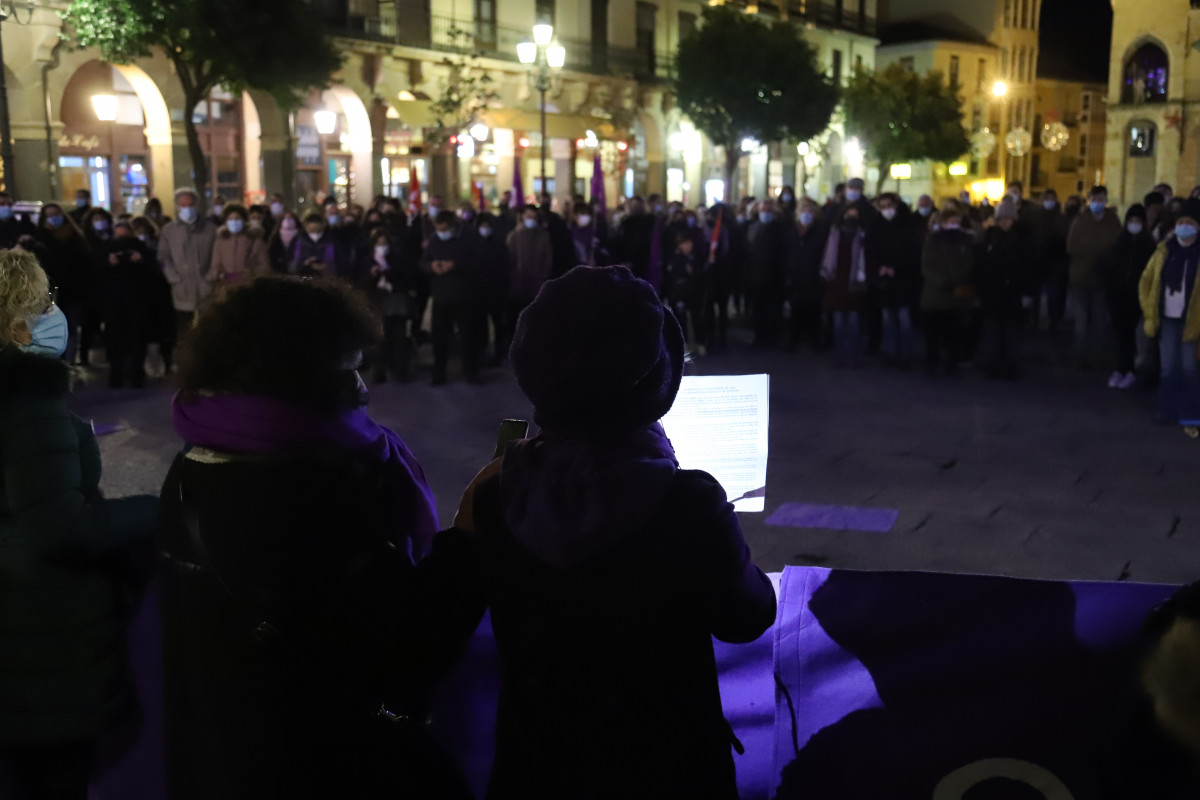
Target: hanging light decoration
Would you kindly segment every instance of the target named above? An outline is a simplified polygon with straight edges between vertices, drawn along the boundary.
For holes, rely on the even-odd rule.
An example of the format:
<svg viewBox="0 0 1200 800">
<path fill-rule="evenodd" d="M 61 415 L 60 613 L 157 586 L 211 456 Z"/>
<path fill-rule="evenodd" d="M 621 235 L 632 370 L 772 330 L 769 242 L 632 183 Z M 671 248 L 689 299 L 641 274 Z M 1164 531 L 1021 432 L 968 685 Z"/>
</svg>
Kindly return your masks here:
<svg viewBox="0 0 1200 800">
<path fill-rule="evenodd" d="M 970 139 L 971 147 L 971 152 L 976 158 L 984 159 L 988 157 L 994 152 L 996 145 L 996 138 L 995 134 L 991 132 L 989 128 L 985 127 L 971 135 Z"/>
<path fill-rule="evenodd" d="M 1069 141 L 1070 137 L 1069 129 L 1062 122 L 1054 121 L 1045 124 L 1041 132 L 1041 141 L 1044 147 L 1053 152 L 1061 151 Z"/>
<path fill-rule="evenodd" d="M 1026 155 L 1032 147 L 1032 136 L 1029 131 L 1021 127 L 1009 131 L 1005 139 L 1006 148 L 1009 154 L 1016 157 L 1020 157 Z"/>
</svg>

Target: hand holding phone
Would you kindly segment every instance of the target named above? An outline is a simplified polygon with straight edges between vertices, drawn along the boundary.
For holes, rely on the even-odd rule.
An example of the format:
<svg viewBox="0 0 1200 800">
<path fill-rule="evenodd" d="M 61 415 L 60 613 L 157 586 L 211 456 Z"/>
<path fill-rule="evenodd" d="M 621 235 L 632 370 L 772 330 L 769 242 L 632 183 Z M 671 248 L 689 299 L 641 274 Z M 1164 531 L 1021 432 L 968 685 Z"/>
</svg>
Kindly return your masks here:
<svg viewBox="0 0 1200 800">
<path fill-rule="evenodd" d="M 493 458 L 499 458 L 503 457 L 513 442 L 526 438 L 528 433 L 529 422 L 525 420 L 513 419 L 505 419 L 500 426 L 496 448 Z"/>
</svg>

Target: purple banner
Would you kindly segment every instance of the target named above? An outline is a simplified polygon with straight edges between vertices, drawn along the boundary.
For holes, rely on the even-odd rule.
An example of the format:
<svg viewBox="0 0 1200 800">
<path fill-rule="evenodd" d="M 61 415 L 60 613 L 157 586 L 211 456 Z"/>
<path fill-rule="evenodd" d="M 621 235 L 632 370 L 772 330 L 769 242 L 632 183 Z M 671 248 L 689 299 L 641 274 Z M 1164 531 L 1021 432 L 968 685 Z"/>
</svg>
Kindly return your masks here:
<svg viewBox="0 0 1200 800">
<path fill-rule="evenodd" d="M 1101 764 L 1133 673 L 1127 657 L 1148 611 L 1173 593 L 1175 587 L 1119 583 L 1045 582 L 992 577 L 913 573 L 865 573 L 788 567 L 781 583 L 774 666 L 780 682 L 776 700 L 776 765 L 779 798 L 927 798 L 957 800 L 979 785 L 982 797 L 1029 797 L 1068 798 L 1096 798 L 1106 779 Z"/>
</svg>

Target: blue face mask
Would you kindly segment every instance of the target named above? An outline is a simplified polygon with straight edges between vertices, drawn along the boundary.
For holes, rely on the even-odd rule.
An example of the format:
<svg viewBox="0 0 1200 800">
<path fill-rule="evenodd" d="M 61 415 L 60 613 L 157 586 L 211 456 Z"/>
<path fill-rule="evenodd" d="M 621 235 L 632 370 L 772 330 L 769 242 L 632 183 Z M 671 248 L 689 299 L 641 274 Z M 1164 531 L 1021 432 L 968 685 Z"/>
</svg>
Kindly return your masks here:
<svg viewBox="0 0 1200 800">
<path fill-rule="evenodd" d="M 759 220 L 764 224 L 768 224 L 772 222 L 774 217 L 773 212 L 761 212 L 759 215 Z"/>
<path fill-rule="evenodd" d="M 238 234 L 243 231 L 244 224 L 242 220 L 230 218 L 226 223 L 226 226 L 229 232 L 233 234 Z"/>
<path fill-rule="evenodd" d="M 801 212 L 798 216 L 800 223 L 806 227 L 811 225 L 814 219 L 814 216 L 812 212 Z"/>
<path fill-rule="evenodd" d="M 190 206 L 186 207 L 180 207 L 178 213 L 179 219 L 186 224 L 189 224 L 195 221 L 197 217 L 197 212 L 195 207 Z"/>
<path fill-rule="evenodd" d="M 65 315 L 57 305 L 53 304 L 45 313 L 38 317 L 32 328 L 32 339 L 29 344 L 21 345 L 20 349 L 25 352 L 57 358 L 61 357 L 67 346 L 69 327 Z"/>
<path fill-rule="evenodd" d="M 1089 209 L 1093 214 L 1098 216 L 1104 213 L 1106 206 L 1104 202 L 1094 201 L 1089 203 Z"/>
<path fill-rule="evenodd" d="M 1175 237 L 1180 240 L 1191 239 L 1197 236 L 1198 230 L 1197 226 L 1181 223 L 1176 225 L 1175 230 Z"/>
<path fill-rule="evenodd" d="M 89 206 L 89 201 L 86 199 L 80 198 L 75 199 L 75 206 L 78 208 L 85 208 Z"/>
<path fill-rule="evenodd" d="M 47 218 L 47 222 L 50 227 L 56 228 L 61 227 L 64 223 L 64 218 L 60 213 L 55 215 L 52 215 Z"/>
<path fill-rule="evenodd" d="M 327 224 L 332 227 L 338 225 L 340 221 L 340 217 L 337 215 L 329 215 L 327 218 Z"/>
<path fill-rule="evenodd" d="M 436 231 L 436 234 L 439 240 L 443 241 L 447 241 L 452 238 L 454 232 L 450 231 Z"/>
<path fill-rule="evenodd" d="M 12 218 L 14 212 L 12 206 L 0 206 L 0 220 L 7 220 Z"/>
</svg>

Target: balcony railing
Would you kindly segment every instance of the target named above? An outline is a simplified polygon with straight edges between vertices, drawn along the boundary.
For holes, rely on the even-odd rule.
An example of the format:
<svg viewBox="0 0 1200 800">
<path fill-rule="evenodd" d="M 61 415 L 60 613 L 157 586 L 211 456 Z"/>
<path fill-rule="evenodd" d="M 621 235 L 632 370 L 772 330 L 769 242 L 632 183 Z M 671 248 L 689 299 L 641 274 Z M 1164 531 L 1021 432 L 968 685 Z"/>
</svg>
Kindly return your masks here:
<svg viewBox="0 0 1200 800">
<path fill-rule="evenodd" d="M 479 53 L 487 57 L 517 62 L 517 43 L 531 38 L 531 30 L 495 25 L 479 25 L 475 22 L 439 16 L 424 17 L 407 15 L 404 20 L 398 19 L 395 4 L 380 3 L 378 16 L 348 14 L 342 19 L 329 19 L 326 23 L 332 34 L 448 53 Z M 565 69 L 596 74 L 629 76 L 645 81 L 664 81 L 674 77 L 674 56 L 643 49 L 606 46 L 594 49 L 592 41 L 558 37 L 567 54 Z"/>
<path fill-rule="evenodd" d="M 754 4 L 760 16 L 773 21 L 786 17 L 790 21 L 816 24 L 871 36 L 875 36 L 877 31 L 876 19 L 855 8 L 847 8 L 848 3 L 831 2 L 826 0 L 760 0 L 756 3 L 751 0 L 733 0 L 733 4 L 744 7 Z"/>
</svg>

